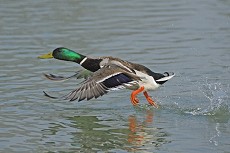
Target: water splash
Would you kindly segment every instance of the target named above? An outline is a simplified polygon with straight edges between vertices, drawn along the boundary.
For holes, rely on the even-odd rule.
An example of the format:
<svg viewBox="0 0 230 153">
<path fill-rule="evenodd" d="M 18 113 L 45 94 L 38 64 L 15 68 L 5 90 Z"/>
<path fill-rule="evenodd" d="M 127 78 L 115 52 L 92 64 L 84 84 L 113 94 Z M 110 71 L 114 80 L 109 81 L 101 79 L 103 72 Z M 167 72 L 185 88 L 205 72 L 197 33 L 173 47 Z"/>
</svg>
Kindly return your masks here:
<svg viewBox="0 0 230 153">
<path fill-rule="evenodd" d="M 230 111 L 228 102 L 229 100 L 228 91 L 229 87 L 224 87 L 224 85 L 220 83 L 217 82 L 213 83 L 208 82 L 208 80 L 206 80 L 204 84 L 199 85 L 198 88 L 203 96 L 208 100 L 209 104 L 203 108 L 199 107 L 194 109 L 185 111 L 185 113 L 188 113 L 194 115 L 202 115 L 215 116 L 219 118 L 222 118 L 227 116 L 229 119 L 230 115 Z"/>
<path fill-rule="evenodd" d="M 230 116 L 230 109 L 229 98 L 230 100 L 229 93 L 229 84 L 223 84 L 219 82 L 211 82 L 207 79 L 202 83 L 198 82 L 197 84 L 198 92 L 199 96 L 201 93 L 202 102 L 203 102 L 201 107 L 201 105 L 195 108 L 191 109 L 192 108 L 186 109 L 181 109 L 183 113 L 195 115 L 193 116 L 207 116 L 207 119 L 211 121 L 213 125 L 214 130 L 210 130 L 211 134 L 210 133 L 210 138 L 208 139 L 209 143 L 215 145 L 213 146 L 218 146 L 221 138 L 222 136 L 221 127 L 222 123 L 228 123 Z M 204 102 L 203 100 L 204 97 Z"/>
<path fill-rule="evenodd" d="M 209 142 L 215 145 L 216 146 L 218 146 L 218 140 L 216 140 L 219 136 L 220 138 L 221 133 L 219 129 L 220 125 L 220 123 L 216 123 L 215 129 L 216 133 L 216 134 L 213 135 L 209 140 Z"/>
</svg>

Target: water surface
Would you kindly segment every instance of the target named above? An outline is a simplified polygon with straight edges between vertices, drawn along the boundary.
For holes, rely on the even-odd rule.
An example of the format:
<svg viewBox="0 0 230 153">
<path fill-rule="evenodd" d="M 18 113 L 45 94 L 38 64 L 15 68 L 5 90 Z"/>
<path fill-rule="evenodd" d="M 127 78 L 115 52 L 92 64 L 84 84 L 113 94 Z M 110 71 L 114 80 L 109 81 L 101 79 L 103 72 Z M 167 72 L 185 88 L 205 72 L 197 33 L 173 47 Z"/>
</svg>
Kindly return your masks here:
<svg viewBox="0 0 230 153">
<path fill-rule="evenodd" d="M 45 0 L 35 1 L 26 0 L 16 1 L 9 0 L 0 3 L 0 98 L 0 129 L 0 152 L 136 152 L 229 152 L 230 114 L 229 105 L 230 43 L 230 3 L 226 0 L 212 0 L 206 1 L 190 0 L 166 1 L 156 0 L 130 1 L 126 0 L 118 1 L 107 0 L 91 1 L 80 0 L 76 1 Z M 79 103 L 59 100 L 52 100 L 43 96 L 42 90 L 64 93 L 76 88 L 78 83 L 75 79 L 65 82 L 52 82 L 43 78 L 42 73 L 51 73 L 63 75 L 70 75 L 81 68 L 74 63 L 53 60 L 41 60 L 36 57 L 59 46 L 64 46 L 93 57 L 110 55 L 145 65 L 156 72 L 172 71 L 176 73 L 175 77 L 158 90 L 150 93 L 154 100 L 160 105 L 160 109 L 155 109 L 147 105 L 145 98 L 141 94 L 139 98 L 141 103 L 139 107 L 133 107 L 129 100 L 130 91 L 125 90 L 110 93 L 98 99 Z"/>
</svg>

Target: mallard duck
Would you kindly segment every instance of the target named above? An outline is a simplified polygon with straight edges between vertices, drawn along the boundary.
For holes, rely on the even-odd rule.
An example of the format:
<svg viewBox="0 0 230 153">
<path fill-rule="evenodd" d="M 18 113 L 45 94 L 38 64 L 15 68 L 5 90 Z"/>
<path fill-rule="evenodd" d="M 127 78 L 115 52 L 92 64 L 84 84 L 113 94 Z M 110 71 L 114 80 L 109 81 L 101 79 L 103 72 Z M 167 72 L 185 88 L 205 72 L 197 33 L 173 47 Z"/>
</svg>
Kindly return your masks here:
<svg viewBox="0 0 230 153">
<path fill-rule="evenodd" d="M 142 65 L 134 63 L 129 62 L 121 59 L 109 56 L 102 57 L 96 58 L 91 58 L 64 47 L 60 47 L 47 54 L 39 56 L 39 58 L 45 59 L 50 58 L 54 58 L 60 60 L 75 62 L 81 65 L 84 69 L 83 71 L 79 71 L 75 74 L 71 76 L 67 77 L 59 76 L 51 74 L 44 74 L 46 78 L 56 81 L 66 80 L 73 77 L 85 79 L 80 86 L 80 87 L 72 91 L 66 95 L 61 97 L 63 99 L 72 101 L 76 100 L 80 101 L 85 99 L 89 100 L 93 98 L 97 98 L 100 96 L 102 96 L 112 90 L 122 89 L 124 88 L 128 89 L 133 90 L 130 96 L 131 103 L 135 106 L 139 103 L 137 96 L 139 93 L 143 92 L 144 95 L 149 104 L 157 108 L 159 107 L 152 99 L 148 94 L 148 91 L 156 89 L 174 76 L 174 73 L 166 72 L 162 74 L 153 72 L 148 68 Z M 45 92 L 43 93 L 50 98 L 59 98 L 51 96 Z"/>
</svg>

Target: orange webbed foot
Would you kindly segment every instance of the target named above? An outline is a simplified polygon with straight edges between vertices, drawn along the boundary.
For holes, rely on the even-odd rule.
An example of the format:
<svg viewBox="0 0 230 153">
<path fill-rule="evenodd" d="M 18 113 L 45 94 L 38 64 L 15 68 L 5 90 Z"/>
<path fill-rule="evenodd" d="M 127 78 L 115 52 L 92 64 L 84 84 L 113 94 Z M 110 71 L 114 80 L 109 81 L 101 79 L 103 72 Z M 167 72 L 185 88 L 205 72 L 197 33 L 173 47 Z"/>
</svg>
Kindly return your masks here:
<svg viewBox="0 0 230 153">
<path fill-rule="evenodd" d="M 136 97 L 132 97 L 132 94 L 131 96 L 130 100 L 131 98 L 131 103 L 135 106 L 139 103 L 139 99 Z"/>
<path fill-rule="evenodd" d="M 152 99 L 145 90 L 143 93 L 145 97 L 149 104 L 155 107 L 156 108 L 158 108 L 158 106 Z"/>
<path fill-rule="evenodd" d="M 140 88 L 132 92 L 130 98 L 131 102 L 135 107 L 139 102 L 139 101 L 137 97 L 136 96 L 145 89 L 143 88 L 145 87 L 140 87 Z"/>
</svg>

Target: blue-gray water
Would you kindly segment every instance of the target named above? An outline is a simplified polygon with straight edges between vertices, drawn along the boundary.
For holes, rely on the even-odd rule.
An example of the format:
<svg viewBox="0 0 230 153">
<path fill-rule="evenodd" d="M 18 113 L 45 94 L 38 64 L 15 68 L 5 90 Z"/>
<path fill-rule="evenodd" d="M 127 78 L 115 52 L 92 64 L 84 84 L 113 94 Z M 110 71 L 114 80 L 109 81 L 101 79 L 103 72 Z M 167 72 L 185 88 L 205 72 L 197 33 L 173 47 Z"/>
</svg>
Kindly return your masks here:
<svg viewBox="0 0 230 153">
<path fill-rule="evenodd" d="M 9 0 L 0 2 L 0 152 L 120 152 L 135 152 L 180 153 L 207 152 L 212 153 L 229 152 L 230 144 L 230 103 L 230 86 L 230 0 L 179 0 L 175 1 L 167 0 L 121 0 L 100 0 L 96 1 L 80 0 L 63 1 L 59 0 L 42 0 L 38 1 L 26 0 L 16 1 Z M 43 96 L 42 90 L 64 93 L 76 88 L 78 83 L 75 79 L 65 82 L 59 83 L 46 80 L 41 73 L 49 73 L 69 75 L 81 68 L 74 63 L 55 60 L 39 60 L 37 56 L 50 51 L 59 46 L 65 46 L 86 55 L 95 56 L 106 56 L 110 55 L 145 65 L 156 72 L 172 71 L 176 73 L 175 77 L 158 90 L 149 93 L 160 106 L 159 110 L 149 107 L 143 95 L 139 96 L 141 106 L 134 108 L 128 99 L 131 91 L 125 90 L 110 93 L 96 100 L 79 102 L 70 102 L 59 100 L 52 100 Z"/>
</svg>

